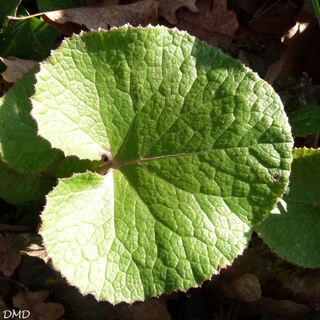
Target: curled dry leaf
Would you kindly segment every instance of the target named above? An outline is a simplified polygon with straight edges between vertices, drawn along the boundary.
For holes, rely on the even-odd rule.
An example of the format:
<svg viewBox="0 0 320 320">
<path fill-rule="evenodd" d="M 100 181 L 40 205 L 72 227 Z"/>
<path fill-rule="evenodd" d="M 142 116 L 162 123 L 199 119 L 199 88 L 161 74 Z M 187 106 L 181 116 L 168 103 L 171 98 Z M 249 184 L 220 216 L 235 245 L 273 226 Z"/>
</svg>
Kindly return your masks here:
<svg viewBox="0 0 320 320">
<path fill-rule="evenodd" d="M 22 310 L 30 310 L 30 315 L 29 320 L 55 320 L 60 318 L 64 313 L 64 308 L 62 304 L 56 303 L 49 303 L 43 302 L 49 297 L 49 292 L 45 290 L 41 291 L 34 292 L 28 291 L 24 291 L 20 290 L 20 292 L 12 298 L 14 306 Z"/>
<path fill-rule="evenodd" d="M 188 8 L 190 11 L 194 12 L 198 12 L 198 9 L 196 5 L 196 0 L 159 0 L 159 16 L 161 16 L 165 18 L 169 23 L 174 25 L 178 23 L 177 17 L 176 16 L 176 12 L 179 8 L 184 7 Z"/>
<path fill-rule="evenodd" d="M 127 5 L 121 5 L 102 8 L 88 7 L 60 10 L 48 12 L 44 12 L 43 15 L 47 18 L 46 21 L 58 29 L 57 23 L 59 25 L 72 22 L 79 25 L 83 25 L 89 29 L 96 30 L 100 28 L 107 29 L 111 27 L 118 27 L 128 23 L 134 26 L 142 25 L 146 25 L 150 23 L 155 23 L 158 15 L 158 2 L 153 0 L 148 0 L 143 2 L 139 2 Z M 59 31 L 64 33 L 63 27 L 60 26 Z"/>
<path fill-rule="evenodd" d="M 21 257 L 18 253 L 11 251 L 7 243 L 5 238 L 3 237 L 1 233 L 0 234 L 0 272 L 2 272 L 6 277 L 10 277 L 14 272 L 16 268 L 17 268 L 21 261 Z"/>
<path fill-rule="evenodd" d="M 1 62 L 6 65 L 7 69 L 1 74 L 4 80 L 7 82 L 15 83 L 18 80 L 28 71 L 34 67 L 39 62 L 32 60 L 20 59 L 15 57 L 11 57 L 5 58 L 0 57 Z"/>
<path fill-rule="evenodd" d="M 198 13 L 193 13 L 183 8 L 177 13 L 178 21 L 178 28 L 181 29 L 186 30 L 193 35 L 205 41 L 214 46 L 224 47 L 230 45 L 232 41 L 235 37 L 235 33 L 239 26 L 235 12 L 228 10 L 226 0 L 215 0 L 211 7 L 211 1 L 203 0 L 198 0 L 197 4 L 199 11 Z"/>
</svg>

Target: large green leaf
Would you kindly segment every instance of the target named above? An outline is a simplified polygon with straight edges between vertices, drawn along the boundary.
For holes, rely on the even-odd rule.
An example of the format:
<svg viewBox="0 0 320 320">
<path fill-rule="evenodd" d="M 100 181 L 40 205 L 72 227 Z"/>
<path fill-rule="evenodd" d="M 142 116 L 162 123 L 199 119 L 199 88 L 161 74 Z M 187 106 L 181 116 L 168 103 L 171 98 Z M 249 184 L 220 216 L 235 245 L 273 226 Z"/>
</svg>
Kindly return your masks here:
<svg viewBox="0 0 320 320">
<path fill-rule="evenodd" d="M 0 198 L 4 199 L 9 203 L 16 205 L 28 202 L 36 201 L 37 202 L 45 200 L 45 196 L 52 188 L 57 181 L 52 177 L 48 176 L 43 173 L 31 174 L 23 174 L 16 171 L 8 167 L 4 162 L 0 160 Z"/>
<path fill-rule="evenodd" d="M 40 68 L 36 67 L 31 70 L 10 89 L 0 100 L 0 149 L 1 159 L 11 167 L 26 173 L 37 172 L 44 169 L 57 157 L 58 151 L 51 148 L 49 142 L 38 136 L 36 123 L 30 115 L 31 105 L 29 98 L 34 92 L 35 79 L 34 74 Z"/>
<path fill-rule="evenodd" d="M 93 173 L 77 174 L 70 178 L 61 180 L 56 189 L 49 195 L 46 207 L 42 215 L 43 225 L 41 230 L 46 248 L 54 264 L 71 283 L 78 286 L 82 292 L 92 293 L 98 298 L 113 302 L 139 300 L 166 292 L 198 285 L 231 262 L 247 245 L 252 229 L 274 206 L 287 186 L 291 160 L 292 139 L 289 126 L 280 99 L 269 85 L 244 66 L 215 49 L 183 32 L 162 27 L 125 28 L 86 33 L 65 41 L 42 66 L 37 76 L 36 92 L 32 100 L 33 106 L 32 114 L 38 123 L 39 133 L 66 154 L 94 160 L 100 159 L 102 154 L 107 154 L 111 160 L 102 169 L 107 175 Z"/>
<path fill-rule="evenodd" d="M 294 159 L 292 166 L 292 172 L 290 178 L 290 188 L 278 205 L 278 214 L 271 214 L 257 229 L 257 231 L 269 247 L 285 260 L 303 267 L 316 268 L 320 268 L 320 250 L 319 252 L 320 239 L 319 235 L 320 225 L 320 149 L 304 149 L 294 149 L 293 153 Z"/>
</svg>

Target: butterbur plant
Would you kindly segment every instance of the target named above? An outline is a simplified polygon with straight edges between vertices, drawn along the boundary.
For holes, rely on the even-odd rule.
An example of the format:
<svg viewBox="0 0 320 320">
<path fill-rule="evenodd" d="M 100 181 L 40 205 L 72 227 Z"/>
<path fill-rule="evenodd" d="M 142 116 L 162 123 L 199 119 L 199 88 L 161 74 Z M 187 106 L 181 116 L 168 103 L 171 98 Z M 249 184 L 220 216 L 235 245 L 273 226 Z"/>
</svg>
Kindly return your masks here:
<svg viewBox="0 0 320 320">
<path fill-rule="evenodd" d="M 47 196 L 40 230 L 46 250 L 54 265 L 69 282 L 85 294 L 91 293 L 98 299 L 113 302 L 144 300 L 149 297 L 197 286 L 230 264 L 247 246 L 253 231 L 275 207 L 288 185 L 292 158 L 293 141 L 289 124 L 280 99 L 271 86 L 239 62 L 182 31 L 160 27 L 136 28 L 125 26 L 119 29 L 82 33 L 64 41 L 37 70 L 32 70 L 11 89 L 1 101 L 1 111 L 10 106 L 11 117 L 6 113 L 5 128 L 1 129 L 1 148 L 3 165 L 18 170 L 25 180 L 36 177 L 40 181 L 48 176 L 63 177 Z M 13 152 L 20 142 L 25 146 L 19 162 Z M 9 127 L 21 126 L 21 131 L 9 131 Z M 28 128 L 28 142 L 22 132 Z"/>
</svg>

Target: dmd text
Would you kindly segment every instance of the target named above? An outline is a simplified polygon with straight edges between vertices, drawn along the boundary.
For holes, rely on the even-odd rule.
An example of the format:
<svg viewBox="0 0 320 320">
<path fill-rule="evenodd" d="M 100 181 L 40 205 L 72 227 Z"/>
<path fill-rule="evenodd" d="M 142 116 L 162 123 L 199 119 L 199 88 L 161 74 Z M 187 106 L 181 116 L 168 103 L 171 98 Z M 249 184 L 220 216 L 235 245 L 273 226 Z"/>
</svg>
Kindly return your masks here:
<svg viewBox="0 0 320 320">
<path fill-rule="evenodd" d="M 19 310 L 19 311 L 12 309 L 14 310 L 4 310 L 3 313 L 3 318 L 6 319 L 14 319 L 12 318 L 19 319 L 25 319 L 29 318 L 30 314 L 30 311 L 28 310 Z"/>
</svg>

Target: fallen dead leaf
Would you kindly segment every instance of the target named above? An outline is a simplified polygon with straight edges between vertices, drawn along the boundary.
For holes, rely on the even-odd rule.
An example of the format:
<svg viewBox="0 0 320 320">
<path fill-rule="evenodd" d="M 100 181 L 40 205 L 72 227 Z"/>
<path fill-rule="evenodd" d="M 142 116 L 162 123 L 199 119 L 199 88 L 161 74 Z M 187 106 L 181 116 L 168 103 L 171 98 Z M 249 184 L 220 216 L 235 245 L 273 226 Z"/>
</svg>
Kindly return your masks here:
<svg viewBox="0 0 320 320">
<path fill-rule="evenodd" d="M 176 11 L 182 7 L 186 7 L 187 8 L 192 12 L 198 12 L 198 9 L 196 5 L 196 0 L 159 0 L 159 16 L 161 16 L 167 20 L 170 24 L 174 25 L 178 23 L 178 21 L 176 15 Z"/>
<path fill-rule="evenodd" d="M 149 24 L 156 23 L 158 15 L 158 9 L 159 3 L 154 0 L 148 0 L 125 5 L 120 5 L 100 8 L 92 7 L 85 7 L 45 12 L 26 17 L 9 17 L 15 20 L 27 19 L 36 16 L 42 15 L 46 21 L 55 27 L 60 33 L 68 34 L 72 31 L 72 27 L 71 23 L 86 27 L 87 29 L 96 30 L 100 28 L 109 30 L 112 27 L 118 27 L 127 24 L 134 26 L 140 25 L 144 26 Z"/>
<path fill-rule="evenodd" d="M 16 268 L 17 268 L 21 261 L 21 255 L 20 255 L 16 252 L 12 251 L 8 245 L 4 237 L 0 232 L 0 272 L 2 272 L 6 277 L 10 277 L 14 272 Z"/>
<path fill-rule="evenodd" d="M 138 320 L 144 319 L 153 320 L 171 320 L 170 312 L 168 312 L 165 298 L 160 298 L 150 299 L 143 302 L 138 302 L 131 305 L 126 304 L 120 307 L 118 311 L 118 315 L 123 319 Z"/>
<path fill-rule="evenodd" d="M 244 302 L 249 302 L 258 300 L 261 296 L 261 289 L 259 281 L 255 275 L 250 273 L 245 273 L 240 276 L 230 283 L 224 282 L 222 286 L 221 285 L 221 290 L 226 297 L 232 299 Z"/>
<path fill-rule="evenodd" d="M 1 62 L 6 65 L 7 69 L 1 74 L 4 80 L 11 83 L 14 83 L 21 78 L 28 71 L 36 65 L 38 64 L 38 62 L 33 60 L 29 60 L 21 59 L 15 57 L 11 57 L 5 58 L 0 57 Z"/>
<path fill-rule="evenodd" d="M 308 270 L 310 271 L 300 274 L 298 274 L 284 282 L 284 286 L 292 291 L 298 300 L 297 302 L 305 303 L 314 304 L 320 305 L 320 270 Z"/>
<path fill-rule="evenodd" d="M 49 302 L 49 303 L 43 302 L 49 297 L 49 292 L 45 290 L 36 292 L 26 291 L 20 290 L 20 292 L 12 298 L 13 304 L 16 307 L 22 310 L 30 310 L 30 316 L 27 320 L 55 320 L 61 318 L 64 313 L 64 308 L 62 304 L 56 303 Z"/>
<path fill-rule="evenodd" d="M 48 23 L 54 22 L 53 27 L 57 23 L 61 25 L 68 22 L 72 22 L 77 24 L 86 26 L 89 29 L 96 30 L 100 28 L 109 29 L 112 27 L 118 27 L 128 23 L 133 26 L 144 25 L 151 23 L 155 23 L 158 13 L 158 2 L 153 0 L 149 0 L 144 2 L 139 2 L 127 5 L 109 6 L 111 7 L 96 9 L 98 8 L 80 8 L 61 10 L 43 13 L 48 19 Z"/>
<path fill-rule="evenodd" d="M 178 22 L 177 26 L 179 29 L 186 30 L 191 34 L 205 41 L 214 46 L 224 47 L 231 44 L 232 40 L 236 38 L 235 33 L 239 26 L 235 12 L 228 10 L 226 0 L 215 0 L 214 2 L 205 0 L 198 0 L 197 4 L 199 11 L 198 13 L 193 13 L 188 10 L 183 8 L 177 12 Z"/>
<path fill-rule="evenodd" d="M 267 319 L 278 319 L 284 317 L 290 319 L 306 319 L 308 315 L 312 312 L 312 308 L 309 306 L 304 304 L 300 304 L 290 300 L 277 300 L 266 297 L 262 297 L 258 300 L 253 302 L 247 303 L 241 311 L 248 315 L 259 314 L 263 315 Z"/>
<path fill-rule="evenodd" d="M 42 237 L 33 233 L 23 233 L 25 232 L 17 233 L 9 233 L 9 231 L 6 235 L 7 242 L 10 243 L 10 247 L 17 251 L 18 251 L 29 256 L 36 257 L 42 260 L 48 264 L 49 258 L 42 243 Z"/>
<path fill-rule="evenodd" d="M 278 77 L 282 70 L 283 66 L 283 62 L 284 61 L 280 60 L 274 63 L 269 66 L 266 74 L 264 79 L 265 79 L 271 86 L 277 77 Z"/>
</svg>

